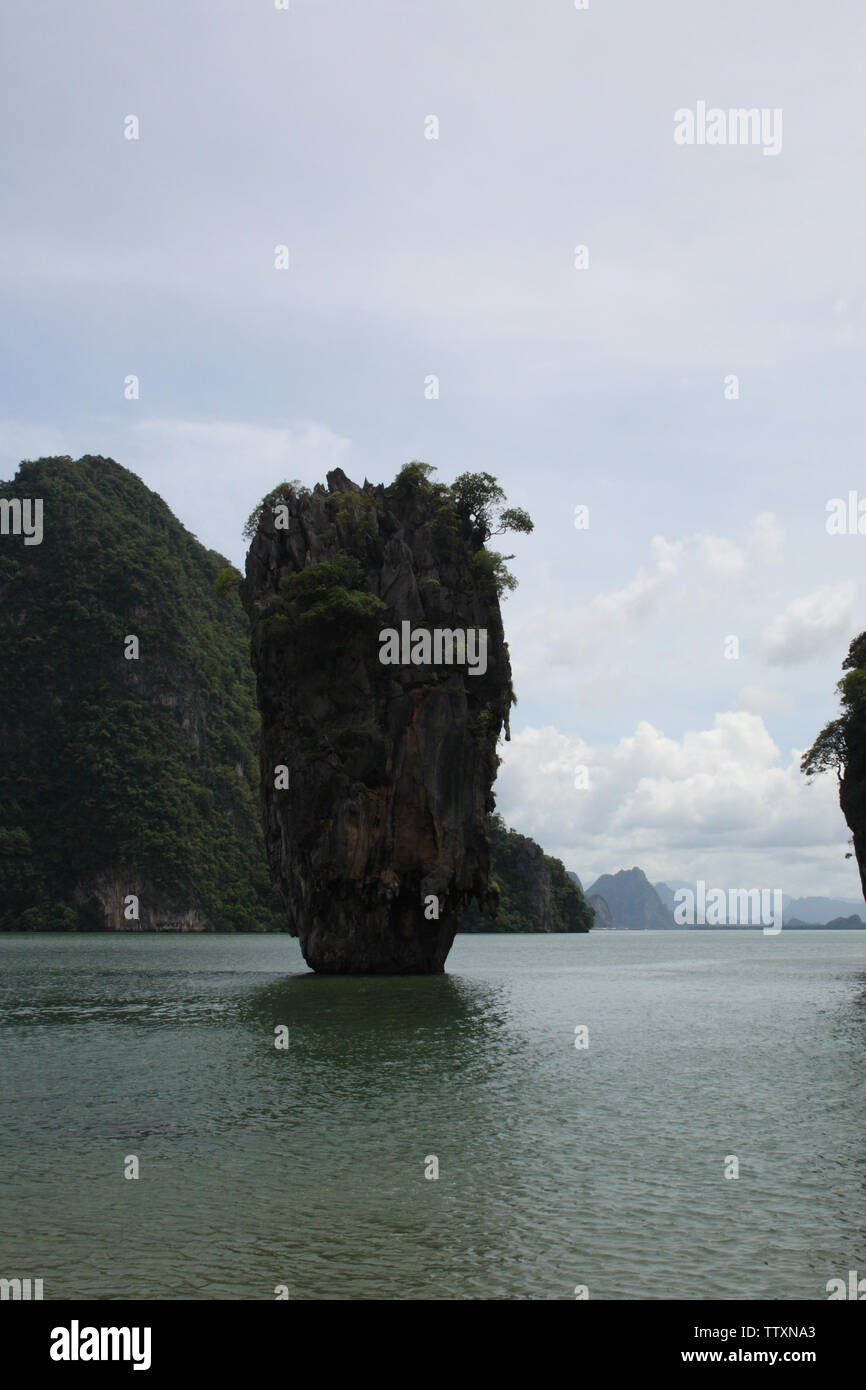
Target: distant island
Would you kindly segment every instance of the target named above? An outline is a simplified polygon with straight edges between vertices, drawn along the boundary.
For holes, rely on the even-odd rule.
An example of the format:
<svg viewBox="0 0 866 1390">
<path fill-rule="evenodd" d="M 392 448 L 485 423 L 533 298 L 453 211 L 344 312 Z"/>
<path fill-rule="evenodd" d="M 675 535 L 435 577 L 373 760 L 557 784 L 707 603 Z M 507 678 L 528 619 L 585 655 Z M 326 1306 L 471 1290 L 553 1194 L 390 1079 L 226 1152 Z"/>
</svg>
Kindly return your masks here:
<svg viewBox="0 0 866 1390">
<path fill-rule="evenodd" d="M 802 921 L 795 916 L 784 921 L 785 929 L 792 930 L 800 929 L 811 930 L 818 926 L 831 930 L 859 930 L 866 926 L 866 922 L 857 914 L 853 914 L 847 917 L 836 917 L 824 923 L 819 924 Z"/>
<path fill-rule="evenodd" d="M 609 909 L 613 928 L 633 930 L 672 930 L 675 926 L 672 913 L 665 907 L 641 868 L 634 868 L 600 876 L 587 890 L 589 900 L 593 901 L 596 896 L 601 897 Z"/>
<path fill-rule="evenodd" d="M 596 910 L 595 929 L 635 931 L 641 930 L 755 930 L 759 923 L 741 925 L 726 923 L 722 925 L 701 924 L 679 926 L 674 917 L 676 890 L 694 889 L 696 884 L 681 880 L 651 884 L 642 869 L 634 868 L 600 876 L 586 891 L 586 902 Z M 782 918 L 785 929 L 810 929 L 821 927 L 831 930 L 855 930 L 865 925 L 858 914 L 864 910 L 863 904 L 852 900 L 818 897 L 795 898 L 782 894 Z"/>
</svg>

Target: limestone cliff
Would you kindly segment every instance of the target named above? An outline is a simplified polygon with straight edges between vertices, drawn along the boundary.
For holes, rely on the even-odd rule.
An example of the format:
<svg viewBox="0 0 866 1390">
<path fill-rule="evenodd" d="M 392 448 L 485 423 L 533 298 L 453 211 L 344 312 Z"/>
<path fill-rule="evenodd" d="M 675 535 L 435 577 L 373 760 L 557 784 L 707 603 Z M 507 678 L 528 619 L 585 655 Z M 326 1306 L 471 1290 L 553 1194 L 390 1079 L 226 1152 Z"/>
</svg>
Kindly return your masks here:
<svg viewBox="0 0 866 1390">
<path fill-rule="evenodd" d="M 216 589 L 227 560 L 202 546 L 135 475 L 108 458 L 88 455 L 76 461 L 63 456 L 22 463 L 15 480 L 0 484 L 1 513 L 13 520 L 38 499 L 45 532 L 34 545 L 5 525 L 0 536 L 0 930 L 258 931 L 282 926 L 279 899 L 269 880 L 258 808 L 257 719 L 246 619 L 236 593 Z"/>
<path fill-rule="evenodd" d="M 316 971 L 359 973 L 441 973 L 462 912 L 471 901 L 490 901 L 486 814 L 492 810 L 497 740 L 507 721 L 512 696 L 510 667 L 500 616 L 501 558 L 486 550 L 478 518 L 455 504 L 453 491 L 427 481 L 419 465 L 412 465 L 389 486 L 355 485 L 338 468 L 311 491 L 285 485 L 266 498 L 255 520 L 241 596 L 251 620 L 252 654 L 262 719 L 261 784 L 265 840 L 271 868 L 283 896 L 290 932 L 298 936 L 306 961 Z M 382 631 L 410 634 L 416 659 L 383 643 Z M 469 633 L 486 632 L 486 656 L 470 666 Z M 466 633 L 461 659 L 454 633 Z"/>
<path fill-rule="evenodd" d="M 600 876 L 587 892 L 591 902 L 596 895 L 604 899 L 614 926 L 619 929 L 640 930 L 672 930 L 675 925 L 672 913 L 666 909 L 659 896 L 640 868 L 636 868 Z M 599 921 L 600 926 L 609 924 Z"/>
<path fill-rule="evenodd" d="M 596 929 L 605 930 L 614 929 L 615 925 L 610 908 L 604 897 L 599 894 L 591 893 L 587 898 L 587 903 L 594 913 L 594 925 Z"/>
<path fill-rule="evenodd" d="M 460 930 L 472 932 L 587 932 L 593 927 L 593 913 L 585 898 L 576 874 L 566 871 L 561 861 L 545 853 L 534 840 L 506 827 L 500 816 L 495 814 L 488 817 L 487 827 L 491 853 L 491 880 L 499 895 L 495 918 L 472 905 L 461 917 Z"/>
</svg>

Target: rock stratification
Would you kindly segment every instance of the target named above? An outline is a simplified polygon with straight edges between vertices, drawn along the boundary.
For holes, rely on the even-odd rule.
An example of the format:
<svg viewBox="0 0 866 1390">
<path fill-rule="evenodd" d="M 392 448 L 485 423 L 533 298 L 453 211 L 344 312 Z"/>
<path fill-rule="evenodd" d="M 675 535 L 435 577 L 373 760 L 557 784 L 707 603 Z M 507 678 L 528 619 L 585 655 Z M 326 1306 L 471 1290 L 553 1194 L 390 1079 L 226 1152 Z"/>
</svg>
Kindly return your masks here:
<svg viewBox="0 0 866 1390">
<path fill-rule="evenodd" d="M 499 607 L 496 565 L 473 519 L 455 507 L 452 493 L 410 465 L 390 487 L 354 484 L 338 468 L 311 491 L 285 485 L 266 498 L 259 512 L 241 592 L 252 625 L 252 658 L 262 719 L 261 781 L 265 838 L 271 868 L 283 896 L 290 926 L 313 970 L 335 973 L 441 973 L 463 909 L 472 901 L 491 902 L 486 814 L 493 809 L 496 745 L 512 701 L 511 674 Z M 410 637 L 414 657 L 385 645 L 380 635 L 386 628 Z M 487 633 L 483 660 L 469 661 L 479 630 Z"/>
</svg>

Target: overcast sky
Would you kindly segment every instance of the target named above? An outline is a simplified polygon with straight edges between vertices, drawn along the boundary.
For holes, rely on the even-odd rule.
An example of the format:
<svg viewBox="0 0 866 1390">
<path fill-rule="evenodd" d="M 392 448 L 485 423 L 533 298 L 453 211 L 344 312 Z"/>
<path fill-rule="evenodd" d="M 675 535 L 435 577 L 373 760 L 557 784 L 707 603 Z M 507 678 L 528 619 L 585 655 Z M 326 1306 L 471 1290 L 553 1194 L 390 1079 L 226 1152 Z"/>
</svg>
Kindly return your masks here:
<svg viewBox="0 0 866 1390">
<path fill-rule="evenodd" d="M 337 462 L 357 481 L 389 482 L 406 460 L 425 459 L 447 483 L 463 470 L 489 470 L 536 522 L 533 535 L 505 540 L 520 587 L 503 605 L 519 700 L 498 783 L 498 810 L 589 882 L 600 873 L 638 865 L 657 878 L 860 898 L 833 776 L 805 785 L 798 757 L 837 708 L 834 689 L 850 638 L 865 627 L 866 536 L 827 534 L 827 501 L 866 489 L 864 200 L 866 13 L 858 0 L 735 0 L 731 3 L 543 0 L 292 0 L 285 11 L 269 0 L 9 0 L 2 10 L 2 378 L 0 476 L 11 477 L 22 457 L 109 454 L 159 492 L 193 533 L 243 566 L 242 522 L 262 495 L 285 477 L 315 484 Z M 727 143 L 677 144 L 675 113 L 699 106 L 771 114 L 782 142 Z M 589 528 L 574 529 L 576 506 L 589 507 Z M 124 398 L 128 376 L 139 377 L 139 399 Z M 439 377 L 439 399 L 425 398 L 428 375 Z M 288 247 L 289 269 L 274 267 L 278 245 Z"/>
</svg>

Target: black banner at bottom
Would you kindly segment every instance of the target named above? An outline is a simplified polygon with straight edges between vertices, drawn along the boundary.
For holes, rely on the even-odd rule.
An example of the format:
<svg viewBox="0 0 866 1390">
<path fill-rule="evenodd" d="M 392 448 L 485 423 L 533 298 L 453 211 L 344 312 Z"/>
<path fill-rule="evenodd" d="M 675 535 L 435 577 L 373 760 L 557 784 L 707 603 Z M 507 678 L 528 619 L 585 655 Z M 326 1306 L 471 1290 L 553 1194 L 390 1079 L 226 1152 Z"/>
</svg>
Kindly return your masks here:
<svg viewBox="0 0 866 1390">
<path fill-rule="evenodd" d="M 863 1343 L 864 1315 L 833 1302 L 608 1302 L 576 1301 L 557 1307 L 529 1302 L 296 1302 L 276 1300 L 270 1303 L 222 1302 L 2 1302 L 0 1310 L 5 1365 L 15 1362 L 23 1375 L 97 1378 L 102 1370 L 156 1378 L 192 1372 L 229 1374 L 275 1366 L 291 1372 L 301 1351 L 308 1371 L 310 1354 L 332 1373 L 343 1360 L 357 1372 L 361 1360 L 368 1372 L 383 1369 L 399 1347 L 402 1377 L 410 1371 L 402 1338 L 418 1335 L 420 1360 L 412 1375 L 452 1374 L 469 1361 L 482 1360 L 488 1375 L 502 1356 L 510 1363 L 516 1349 L 540 1356 L 539 1374 L 553 1352 L 564 1353 L 577 1373 L 589 1357 L 610 1372 L 640 1368 L 665 1374 L 675 1367 L 693 1371 L 708 1367 L 807 1367 L 825 1376 L 855 1364 Z"/>
</svg>

